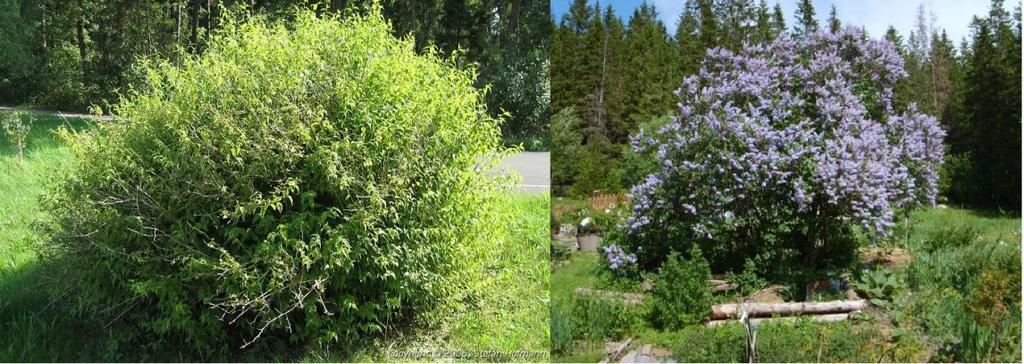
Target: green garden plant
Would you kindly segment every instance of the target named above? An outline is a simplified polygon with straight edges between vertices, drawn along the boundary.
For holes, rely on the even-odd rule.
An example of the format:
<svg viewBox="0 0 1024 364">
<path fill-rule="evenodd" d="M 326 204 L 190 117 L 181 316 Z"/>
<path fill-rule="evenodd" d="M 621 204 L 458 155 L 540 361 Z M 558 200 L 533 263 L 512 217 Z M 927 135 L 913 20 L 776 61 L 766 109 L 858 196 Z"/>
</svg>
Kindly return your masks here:
<svg viewBox="0 0 1024 364">
<path fill-rule="evenodd" d="M 572 306 L 568 303 L 569 299 L 556 299 L 551 301 L 551 314 L 550 319 L 551 341 L 551 353 L 567 354 L 571 352 L 573 341 L 576 335 L 576 324 L 573 317 Z"/>
<path fill-rule="evenodd" d="M 702 322 L 706 319 L 711 311 L 712 294 L 708 281 L 711 277 L 710 268 L 699 248 L 694 246 L 690 252 L 688 259 L 683 259 L 678 253 L 672 252 L 664 264 L 653 278 L 654 290 L 650 296 L 650 321 L 658 327 L 670 329 L 676 329 Z"/>
<path fill-rule="evenodd" d="M 630 333 L 635 331 L 642 324 L 643 312 L 643 307 L 626 303 L 618 299 L 596 296 L 577 296 L 572 300 L 573 316 L 576 323 L 576 330 L 579 338 L 595 342 L 602 342 L 606 339 L 619 340 L 624 338 Z"/>
<path fill-rule="evenodd" d="M 24 162 L 24 149 L 33 121 L 33 116 L 19 112 L 12 112 L 10 113 L 4 113 L 0 118 L 0 124 L 10 143 L 16 147 L 19 162 Z"/>
<path fill-rule="evenodd" d="M 746 259 L 744 266 L 744 270 L 740 273 L 733 273 L 727 274 L 726 281 L 737 284 L 739 291 L 738 293 L 740 297 L 745 297 L 759 290 L 768 286 L 768 282 L 758 276 L 757 266 L 752 259 Z"/>
<path fill-rule="evenodd" d="M 879 267 L 877 268 L 863 271 L 858 281 L 853 282 L 853 286 L 857 291 L 866 296 L 873 305 L 880 306 L 888 304 L 898 294 L 907 288 L 904 280 L 900 276 L 889 269 Z"/>
<path fill-rule="evenodd" d="M 320 18 L 312 12 L 297 11 L 288 26 L 257 17 L 241 23 L 228 19 L 202 56 L 178 62 L 146 61 L 140 70 L 146 81 L 113 109 L 114 120 L 84 134 L 66 135 L 78 161 L 54 183 L 46 203 L 52 217 L 47 260 L 63 270 L 59 295 L 75 303 L 78 311 L 145 338 L 181 342 L 205 352 L 221 352 L 274 342 L 330 344 L 339 349 L 402 324 L 425 323 L 480 296 L 469 272 L 473 250 L 486 249 L 507 224 L 493 223 L 500 184 L 484 174 L 501 155 L 498 122 L 488 117 L 471 71 L 455 68 L 455 61 L 414 53 L 412 39 L 396 39 L 380 14 Z"/>
</svg>

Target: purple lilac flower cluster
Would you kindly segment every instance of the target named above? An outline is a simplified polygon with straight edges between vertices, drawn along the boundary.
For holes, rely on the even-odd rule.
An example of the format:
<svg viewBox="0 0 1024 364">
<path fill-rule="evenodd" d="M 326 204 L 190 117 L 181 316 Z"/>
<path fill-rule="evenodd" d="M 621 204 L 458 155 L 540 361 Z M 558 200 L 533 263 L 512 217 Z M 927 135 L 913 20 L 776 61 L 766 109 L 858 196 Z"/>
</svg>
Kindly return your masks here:
<svg viewBox="0 0 1024 364">
<path fill-rule="evenodd" d="M 784 204 L 808 218 L 851 219 L 873 234 L 887 235 L 896 210 L 934 203 L 945 133 L 933 117 L 919 113 L 913 105 L 901 114 L 893 110 L 893 85 L 905 75 L 902 60 L 891 43 L 868 39 L 860 30 L 850 27 L 836 33 L 822 31 L 798 40 L 784 34 L 767 46 L 746 46 L 739 54 L 722 49 L 710 49 L 699 73 L 685 79 L 676 94 L 682 101 L 672 123 L 655 132 L 640 133 L 630 138 L 635 151 L 649 153 L 659 160 L 660 168 L 631 190 L 633 210 L 625 225 L 632 235 L 686 221 L 695 238 L 713 238 L 707 228 L 725 223 L 723 215 L 751 222 Z"/>
<path fill-rule="evenodd" d="M 626 266 L 637 264 L 637 259 L 635 255 L 625 253 L 618 245 L 612 244 L 603 248 L 607 262 L 612 270 L 617 270 Z"/>
</svg>

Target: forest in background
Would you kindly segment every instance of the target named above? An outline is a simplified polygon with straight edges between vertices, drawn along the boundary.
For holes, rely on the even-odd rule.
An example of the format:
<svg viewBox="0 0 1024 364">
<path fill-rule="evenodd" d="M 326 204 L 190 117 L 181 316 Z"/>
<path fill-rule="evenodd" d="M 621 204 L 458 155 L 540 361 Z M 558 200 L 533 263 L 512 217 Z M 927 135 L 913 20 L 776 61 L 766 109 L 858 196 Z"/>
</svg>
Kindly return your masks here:
<svg viewBox="0 0 1024 364">
<path fill-rule="evenodd" d="M 142 78 L 133 72 L 133 64 L 145 58 L 179 59 L 201 53 L 209 36 L 223 24 L 226 10 L 244 6 L 252 14 L 265 14 L 273 18 L 287 18 L 294 7 L 315 7 L 320 13 L 353 11 L 365 13 L 374 0 L 46 0 L 0 0 L 0 105 L 75 111 L 85 111 L 91 104 L 105 109 Z M 486 102 L 493 117 L 507 112 L 502 128 L 505 139 L 534 141 L 528 148 L 546 144 L 549 116 L 548 45 L 550 11 L 547 1 L 531 0 L 379 0 L 385 17 L 391 21 L 396 35 L 414 35 L 418 51 L 433 45 L 446 57 L 461 48 L 460 64 L 477 67 L 477 87 L 490 87 Z"/>
<path fill-rule="evenodd" d="M 568 12 L 557 21 L 551 17 L 551 33 L 552 181 L 555 195 L 584 196 L 596 191 L 621 192 L 645 178 L 642 166 L 650 161 L 638 161 L 629 148 L 629 136 L 644 128 L 655 128 L 665 124 L 678 102 L 672 91 L 679 87 L 684 77 L 698 71 L 707 49 L 719 47 L 734 51 L 746 44 L 764 44 L 785 31 L 796 38 L 823 29 L 835 32 L 846 25 L 833 7 L 822 23 L 810 0 L 800 0 L 792 25 L 788 26 L 780 5 L 771 6 L 764 0 L 687 0 L 675 34 L 669 34 L 654 5 L 644 2 L 624 22 L 611 7 L 582 0 L 574 0 Z M 1002 0 L 992 0 L 989 14 L 975 16 L 971 23 L 971 37 L 955 44 L 944 29 L 935 26 L 924 6 L 918 7 L 916 28 L 904 37 L 891 26 L 885 34 L 869 34 L 893 42 L 904 59 L 907 76 L 895 88 L 895 106 L 902 109 L 913 102 L 923 112 L 937 117 L 946 131 L 947 156 L 942 169 L 941 195 L 950 203 L 987 208 L 1020 210 L 1021 86 L 1021 13 L 1019 4 L 1012 15 L 1004 9 Z"/>
</svg>

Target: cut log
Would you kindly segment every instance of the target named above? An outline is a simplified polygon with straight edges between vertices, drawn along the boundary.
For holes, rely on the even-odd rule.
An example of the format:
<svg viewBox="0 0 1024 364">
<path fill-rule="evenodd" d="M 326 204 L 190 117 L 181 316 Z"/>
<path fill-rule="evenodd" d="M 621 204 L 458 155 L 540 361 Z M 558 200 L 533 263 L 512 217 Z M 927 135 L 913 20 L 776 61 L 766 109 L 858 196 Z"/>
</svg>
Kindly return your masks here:
<svg viewBox="0 0 1024 364">
<path fill-rule="evenodd" d="M 614 300 L 621 300 L 624 304 L 631 305 L 638 305 L 643 303 L 644 297 L 642 294 L 632 293 L 625 293 L 583 288 L 576 288 L 574 292 L 577 296 L 593 296 L 605 299 Z"/>
<path fill-rule="evenodd" d="M 867 308 L 869 304 L 864 300 L 853 300 L 851 301 L 807 302 L 775 303 L 771 303 L 721 304 L 712 306 L 712 311 L 711 318 L 716 319 L 735 318 L 739 317 L 744 309 L 753 317 L 766 317 L 775 315 L 812 314 L 838 313 L 855 311 Z"/>
<path fill-rule="evenodd" d="M 716 293 L 734 290 L 738 288 L 738 284 L 722 284 L 720 285 L 714 285 L 712 289 L 712 293 Z"/>
<path fill-rule="evenodd" d="M 779 321 L 794 321 L 801 317 L 809 319 L 818 322 L 833 322 L 847 320 L 853 314 L 859 311 L 853 311 L 855 312 L 833 314 L 811 315 L 780 317 L 758 318 L 749 319 L 752 324 L 758 324 L 774 320 Z M 732 323 L 740 323 L 740 321 L 738 320 L 723 319 L 725 320 L 714 320 L 710 321 L 705 324 L 708 327 L 712 327 L 724 325 Z"/>
<path fill-rule="evenodd" d="M 738 289 L 738 284 L 732 283 L 728 283 L 727 281 L 720 279 L 708 279 L 708 284 L 712 286 L 712 292 L 716 293 L 721 292 Z M 643 281 L 642 286 L 644 291 L 653 291 L 655 287 L 652 282 L 648 281 Z"/>
</svg>

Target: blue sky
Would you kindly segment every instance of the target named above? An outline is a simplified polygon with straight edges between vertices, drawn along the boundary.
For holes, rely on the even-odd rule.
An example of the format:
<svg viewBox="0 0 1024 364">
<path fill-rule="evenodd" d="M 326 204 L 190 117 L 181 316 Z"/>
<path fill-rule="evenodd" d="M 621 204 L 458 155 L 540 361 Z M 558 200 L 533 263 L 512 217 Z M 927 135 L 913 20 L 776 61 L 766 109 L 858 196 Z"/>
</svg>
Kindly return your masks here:
<svg viewBox="0 0 1024 364">
<path fill-rule="evenodd" d="M 972 15 L 987 15 L 991 0 L 812 0 L 820 25 L 825 23 L 832 4 L 835 4 L 841 21 L 845 24 L 864 26 L 871 35 L 877 37 L 883 34 L 889 25 L 894 25 L 905 40 L 914 27 L 917 7 L 923 3 L 928 11 L 934 12 L 935 26 L 945 29 L 955 44 L 959 44 L 961 38 L 969 35 L 969 25 Z M 676 26 L 675 22 L 682 10 L 685 0 L 649 0 L 659 10 L 659 18 L 666 23 L 670 33 L 674 33 Z M 601 4 L 602 8 L 610 4 L 625 22 L 637 6 L 644 1 L 638 0 L 602 0 Z M 797 0 L 767 0 L 771 7 L 778 1 L 782 6 L 787 26 L 792 29 Z M 566 12 L 572 0 L 551 0 L 552 13 L 557 21 Z M 1005 0 L 1004 6 L 1011 14 L 1020 2 L 1012 0 Z"/>
</svg>

